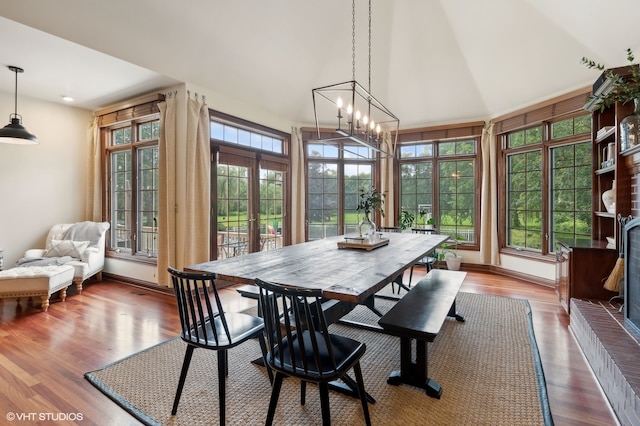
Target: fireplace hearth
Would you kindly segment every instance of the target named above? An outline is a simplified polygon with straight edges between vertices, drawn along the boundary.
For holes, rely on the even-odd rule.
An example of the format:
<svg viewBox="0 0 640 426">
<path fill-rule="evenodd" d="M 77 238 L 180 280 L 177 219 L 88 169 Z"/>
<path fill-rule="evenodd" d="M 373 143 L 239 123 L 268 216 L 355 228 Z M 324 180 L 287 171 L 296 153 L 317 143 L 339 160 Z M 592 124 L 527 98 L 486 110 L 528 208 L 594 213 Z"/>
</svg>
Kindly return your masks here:
<svg viewBox="0 0 640 426">
<path fill-rule="evenodd" d="M 640 425 L 640 218 L 628 220 L 621 233 L 623 243 L 624 265 L 624 284 L 621 288 L 621 298 L 615 297 L 609 301 L 582 299 L 571 299 L 570 326 L 581 348 L 621 424 Z"/>
</svg>

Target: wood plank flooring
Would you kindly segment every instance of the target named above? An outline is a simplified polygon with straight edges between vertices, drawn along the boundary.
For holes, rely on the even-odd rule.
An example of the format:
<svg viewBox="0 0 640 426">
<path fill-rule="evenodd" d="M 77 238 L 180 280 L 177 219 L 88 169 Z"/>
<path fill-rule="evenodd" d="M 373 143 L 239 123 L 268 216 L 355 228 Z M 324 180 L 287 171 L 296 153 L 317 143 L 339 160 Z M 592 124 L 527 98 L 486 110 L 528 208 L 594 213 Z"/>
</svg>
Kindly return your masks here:
<svg viewBox="0 0 640 426">
<path fill-rule="evenodd" d="M 14 299 L 0 300 L 0 393 L 5 396 L 0 401 L 0 425 L 14 413 L 17 418 L 10 424 L 67 424 L 126 425 L 139 423 L 85 380 L 83 374 L 177 335 L 179 327 L 173 296 L 112 281 L 88 283 L 80 296 L 72 288 L 65 303 L 53 299 L 48 312 L 44 313 L 22 300 L 19 310 Z M 569 317 L 561 307 L 553 290 L 503 276 L 478 272 L 469 272 L 461 291 L 528 299 L 532 308 L 535 331 L 545 374 L 553 418 L 556 425 L 616 425 L 617 421 L 568 328 Z M 228 310 L 241 310 L 256 302 L 239 296 L 232 287 L 221 291 Z M 424 273 L 417 267 L 412 280 L 417 281 Z"/>
</svg>

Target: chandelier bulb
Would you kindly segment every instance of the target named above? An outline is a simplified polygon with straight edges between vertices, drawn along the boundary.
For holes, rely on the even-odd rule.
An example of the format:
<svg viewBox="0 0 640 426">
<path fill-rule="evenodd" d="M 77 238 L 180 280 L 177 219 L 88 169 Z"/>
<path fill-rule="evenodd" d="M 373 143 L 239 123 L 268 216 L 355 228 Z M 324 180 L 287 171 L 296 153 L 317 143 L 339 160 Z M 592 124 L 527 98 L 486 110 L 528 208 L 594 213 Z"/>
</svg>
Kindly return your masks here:
<svg viewBox="0 0 640 426">
<path fill-rule="evenodd" d="M 347 107 L 347 112 L 350 116 L 353 112 L 353 107 L 350 103 Z"/>
<path fill-rule="evenodd" d="M 356 111 L 356 116 L 355 114 L 356 120 L 360 120 L 361 118 L 361 113 L 358 109 L 358 111 Z"/>
<path fill-rule="evenodd" d="M 366 126 L 368 124 L 369 120 L 368 116 L 366 115 L 365 114 L 362 120 L 364 125 Z"/>
<path fill-rule="evenodd" d="M 341 109 L 343 105 L 343 101 L 342 101 L 341 97 L 338 97 L 336 101 L 336 107 L 337 105 L 338 109 Z"/>
</svg>

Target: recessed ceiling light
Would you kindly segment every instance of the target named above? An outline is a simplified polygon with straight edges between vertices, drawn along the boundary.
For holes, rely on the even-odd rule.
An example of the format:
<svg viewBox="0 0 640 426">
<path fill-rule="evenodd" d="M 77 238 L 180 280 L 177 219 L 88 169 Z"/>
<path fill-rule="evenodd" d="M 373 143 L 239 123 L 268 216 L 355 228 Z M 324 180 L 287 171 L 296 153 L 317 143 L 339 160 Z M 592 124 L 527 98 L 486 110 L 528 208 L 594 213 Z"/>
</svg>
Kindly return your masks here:
<svg viewBox="0 0 640 426">
<path fill-rule="evenodd" d="M 75 100 L 70 96 L 62 95 L 62 99 L 66 102 L 72 102 Z"/>
</svg>

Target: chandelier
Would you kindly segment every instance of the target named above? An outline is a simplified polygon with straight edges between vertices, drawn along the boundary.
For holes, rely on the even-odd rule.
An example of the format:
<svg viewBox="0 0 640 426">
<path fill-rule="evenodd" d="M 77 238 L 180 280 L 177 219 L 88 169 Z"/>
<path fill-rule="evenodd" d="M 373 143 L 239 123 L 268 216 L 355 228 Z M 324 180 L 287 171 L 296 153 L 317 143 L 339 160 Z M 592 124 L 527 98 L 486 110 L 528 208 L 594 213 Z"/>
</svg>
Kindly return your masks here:
<svg viewBox="0 0 640 426">
<path fill-rule="evenodd" d="M 369 0 L 368 47 L 368 84 L 367 89 L 357 82 L 355 76 L 355 0 L 352 0 L 352 80 L 313 89 L 312 94 L 318 142 L 329 144 L 346 139 L 351 140 L 375 151 L 390 157 L 395 157 L 395 149 L 399 128 L 399 119 L 387 108 L 370 93 L 371 79 L 371 0 Z M 335 116 L 336 128 L 332 137 L 321 138 L 321 130 L 320 117 L 330 117 Z M 393 138 L 389 149 L 382 144 L 385 132 L 389 132 Z"/>
</svg>

